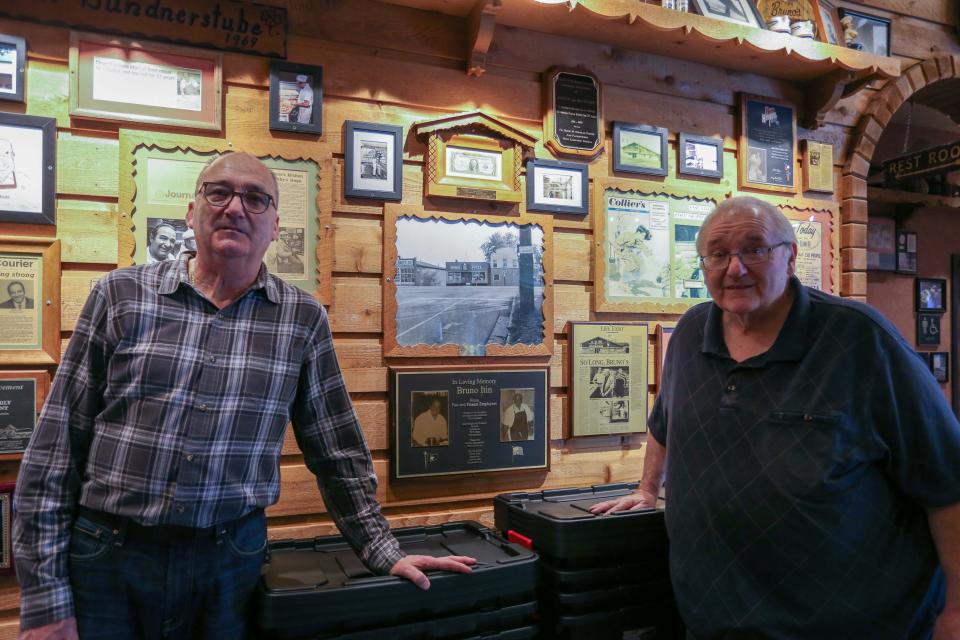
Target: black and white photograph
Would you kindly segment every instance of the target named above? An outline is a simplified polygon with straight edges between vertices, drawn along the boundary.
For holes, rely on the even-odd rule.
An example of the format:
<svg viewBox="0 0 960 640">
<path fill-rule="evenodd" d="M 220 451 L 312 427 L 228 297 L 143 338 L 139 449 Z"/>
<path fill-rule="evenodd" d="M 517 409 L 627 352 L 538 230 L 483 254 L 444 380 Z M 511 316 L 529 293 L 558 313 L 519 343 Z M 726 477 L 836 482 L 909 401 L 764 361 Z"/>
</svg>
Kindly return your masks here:
<svg viewBox="0 0 960 640">
<path fill-rule="evenodd" d="M 918 313 L 916 318 L 917 338 L 917 344 L 920 346 L 939 346 L 941 341 L 941 315 L 938 313 Z"/>
<path fill-rule="evenodd" d="M 629 367 L 603 366 L 594 366 L 590 368 L 589 398 L 624 398 L 629 396 L 630 383 L 629 376 Z"/>
<path fill-rule="evenodd" d="M 455 344 L 466 350 L 487 345 L 541 344 L 544 340 L 542 303 L 544 299 L 542 258 L 544 247 L 543 229 L 536 224 L 489 223 L 472 220 L 451 220 L 402 216 L 396 221 L 396 343 L 401 346 Z"/>
<path fill-rule="evenodd" d="M 932 352 L 930 355 L 930 368 L 936 380 L 941 383 L 945 383 L 949 381 L 949 356 L 948 352 Z"/>
<path fill-rule="evenodd" d="M 322 68 L 318 66 L 296 64 L 287 62 L 273 61 L 270 67 L 270 129 L 284 131 L 319 134 L 322 132 Z"/>
<path fill-rule="evenodd" d="M 0 222 L 19 222 L 41 224 L 55 224 L 55 151 L 56 119 L 10 113 L 0 113 Z"/>
<path fill-rule="evenodd" d="M 402 200 L 402 127 L 363 122 L 347 121 L 345 125 L 345 147 L 344 194 L 348 197 L 362 197 L 386 200 Z"/>
<path fill-rule="evenodd" d="M 723 143 L 722 139 L 698 136 L 680 133 L 678 143 L 680 156 L 679 160 L 678 173 L 705 177 L 722 178 L 723 174 Z"/>
<path fill-rule="evenodd" d="M 600 411 L 601 417 L 606 418 L 608 422 L 612 424 L 623 423 L 628 423 L 630 419 L 629 406 L 629 400 L 625 398 L 613 400 L 605 400 L 600 402 Z"/>
<path fill-rule="evenodd" d="M 571 162 L 534 159 L 527 162 L 527 210 L 584 215 L 588 212 L 588 168 L 586 164 Z"/>
<path fill-rule="evenodd" d="M 0 278 L 0 309 L 30 310 L 35 308 L 35 294 L 34 290 L 35 282 L 34 278 L 14 279 L 4 279 Z"/>
<path fill-rule="evenodd" d="M 447 390 L 437 390 L 433 391 L 415 391 L 411 393 L 411 447 L 433 447 L 449 445 L 449 395 Z"/>
<path fill-rule="evenodd" d="M 278 275 L 291 274 L 302 278 L 305 270 L 305 229 L 301 227 L 280 227 L 277 240 L 265 256 L 265 260 L 270 271 Z"/>
<path fill-rule="evenodd" d="M 0 100 L 7 100 L 17 102 L 25 102 L 24 84 L 25 80 L 26 52 L 26 44 L 25 39 L 0 33 Z"/>
<path fill-rule="evenodd" d="M 647 125 L 616 122 L 614 126 L 614 171 L 661 176 L 666 176 L 668 172 L 667 136 L 669 131 L 665 128 Z"/>
<path fill-rule="evenodd" d="M 764 28 L 764 23 L 752 0 L 690 0 L 690 5 L 694 12 L 704 16 L 761 29 Z"/>
<path fill-rule="evenodd" d="M 916 311 L 937 312 L 946 312 L 946 280 L 935 278 L 915 278 L 915 284 L 916 306 Z"/>
<path fill-rule="evenodd" d="M 500 152 L 448 145 L 445 150 L 445 172 L 447 176 L 497 182 L 502 181 L 502 156 Z"/>
<path fill-rule="evenodd" d="M 891 24 L 889 19 L 860 12 L 842 7 L 839 8 L 840 21 L 847 41 L 846 46 L 877 55 L 884 56 L 890 56 Z"/>
<path fill-rule="evenodd" d="M 500 434 L 500 442 L 522 441 L 533 440 L 535 436 L 534 406 L 535 390 L 531 388 L 510 388 L 500 390 L 500 413 L 501 417 Z"/>
<path fill-rule="evenodd" d="M 767 182 L 767 149 L 756 147 L 751 147 L 748 149 L 747 166 L 747 174 L 749 182 Z"/>
<path fill-rule="evenodd" d="M 184 246 L 184 236 L 188 229 L 184 220 L 161 218 L 148 218 L 147 229 L 147 247 L 146 260 L 147 264 L 169 260 L 176 260 Z"/>
</svg>

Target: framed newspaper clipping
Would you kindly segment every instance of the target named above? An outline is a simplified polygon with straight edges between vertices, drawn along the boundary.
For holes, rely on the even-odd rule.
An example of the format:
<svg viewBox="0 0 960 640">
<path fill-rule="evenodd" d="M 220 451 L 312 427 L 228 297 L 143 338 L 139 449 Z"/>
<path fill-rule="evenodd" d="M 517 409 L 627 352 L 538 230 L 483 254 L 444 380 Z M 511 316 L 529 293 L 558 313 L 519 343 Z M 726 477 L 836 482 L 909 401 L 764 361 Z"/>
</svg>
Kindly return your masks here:
<svg viewBox="0 0 960 640">
<path fill-rule="evenodd" d="M 578 436 L 641 433 L 646 431 L 648 384 L 648 344 L 650 328 L 646 322 L 571 322 L 570 327 L 570 355 L 569 375 L 570 403 L 569 436 Z"/>
<path fill-rule="evenodd" d="M 39 238 L 20 236 L 0 236 L 0 364 L 54 364 L 60 362 L 60 241 L 53 238 Z"/>
</svg>

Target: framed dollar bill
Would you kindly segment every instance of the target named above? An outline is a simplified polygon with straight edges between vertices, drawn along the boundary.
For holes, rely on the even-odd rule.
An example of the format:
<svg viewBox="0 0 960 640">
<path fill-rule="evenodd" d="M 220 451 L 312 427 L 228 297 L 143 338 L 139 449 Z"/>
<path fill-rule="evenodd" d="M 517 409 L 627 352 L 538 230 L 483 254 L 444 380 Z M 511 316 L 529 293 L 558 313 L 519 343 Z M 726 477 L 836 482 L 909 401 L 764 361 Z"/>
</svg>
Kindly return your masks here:
<svg viewBox="0 0 960 640">
<path fill-rule="evenodd" d="M 650 329 L 648 323 L 638 322 L 621 323 L 613 322 L 571 322 L 570 326 L 569 403 L 570 407 L 569 436 L 601 435 L 646 432 L 648 384 L 648 344 Z"/>
<path fill-rule="evenodd" d="M 5 370 L 0 372 L 0 457 L 9 454 L 19 454 L 24 451 L 35 429 L 37 417 L 48 390 L 50 378 L 49 373 L 41 370 L 27 371 L 17 371 Z"/>
<path fill-rule="evenodd" d="M 393 478 L 406 478 L 483 472 L 546 469 L 549 465 L 549 394 L 548 369 L 544 367 L 522 367 L 505 365 L 492 367 L 404 367 L 391 369 L 391 428 Z"/>
</svg>

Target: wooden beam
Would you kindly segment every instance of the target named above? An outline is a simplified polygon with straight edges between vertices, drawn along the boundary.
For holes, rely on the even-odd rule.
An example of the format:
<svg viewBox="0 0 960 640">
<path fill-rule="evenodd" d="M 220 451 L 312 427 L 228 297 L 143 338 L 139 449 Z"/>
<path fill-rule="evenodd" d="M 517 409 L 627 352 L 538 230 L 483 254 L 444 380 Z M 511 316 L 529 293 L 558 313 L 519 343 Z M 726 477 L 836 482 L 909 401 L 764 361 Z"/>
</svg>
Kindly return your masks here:
<svg viewBox="0 0 960 640">
<path fill-rule="evenodd" d="M 501 6 L 501 0 L 478 0 L 467 21 L 467 63 L 466 67 L 467 75 L 477 77 L 481 76 L 485 72 L 486 56 L 492 43 L 496 22 L 496 14 Z"/>
<path fill-rule="evenodd" d="M 835 70 L 825 75 L 805 83 L 804 100 L 804 108 L 802 114 L 801 126 L 812 130 L 817 128 L 824 123 L 827 115 L 844 95 L 844 90 L 847 84 L 855 80 L 855 73 L 844 70 Z"/>
</svg>

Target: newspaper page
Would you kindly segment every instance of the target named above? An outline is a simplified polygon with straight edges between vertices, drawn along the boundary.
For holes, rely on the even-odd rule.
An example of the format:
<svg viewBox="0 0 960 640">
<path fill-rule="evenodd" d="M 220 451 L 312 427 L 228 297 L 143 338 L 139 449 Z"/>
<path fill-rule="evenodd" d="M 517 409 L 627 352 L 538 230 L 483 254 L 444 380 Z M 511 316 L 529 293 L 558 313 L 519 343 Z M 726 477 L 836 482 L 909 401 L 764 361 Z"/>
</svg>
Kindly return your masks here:
<svg viewBox="0 0 960 640">
<path fill-rule="evenodd" d="M 310 261 L 306 259 L 308 218 L 314 212 L 309 200 L 310 186 L 308 182 L 308 173 L 304 171 L 271 167 L 277 180 L 279 199 L 278 213 L 280 221 L 278 240 L 270 244 L 264 259 L 266 265 L 272 273 L 289 280 L 313 280 L 313 273 L 308 274 L 307 266 Z"/>
<path fill-rule="evenodd" d="M 822 291 L 822 223 L 818 221 L 792 221 L 798 243 L 798 253 L 796 261 L 795 272 L 802 284 Z"/>
<path fill-rule="evenodd" d="M 0 254 L 0 349 L 9 349 L 40 348 L 42 332 L 42 287 L 43 265 L 42 257 L 19 254 Z"/>
<path fill-rule="evenodd" d="M 645 432 L 647 415 L 648 327 L 645 323 L 575 323 L 571 337 L 573 356 L 571 367 L 573 377 L 574 413 L 571 429 L 574 436 Z"/>
</svg>

